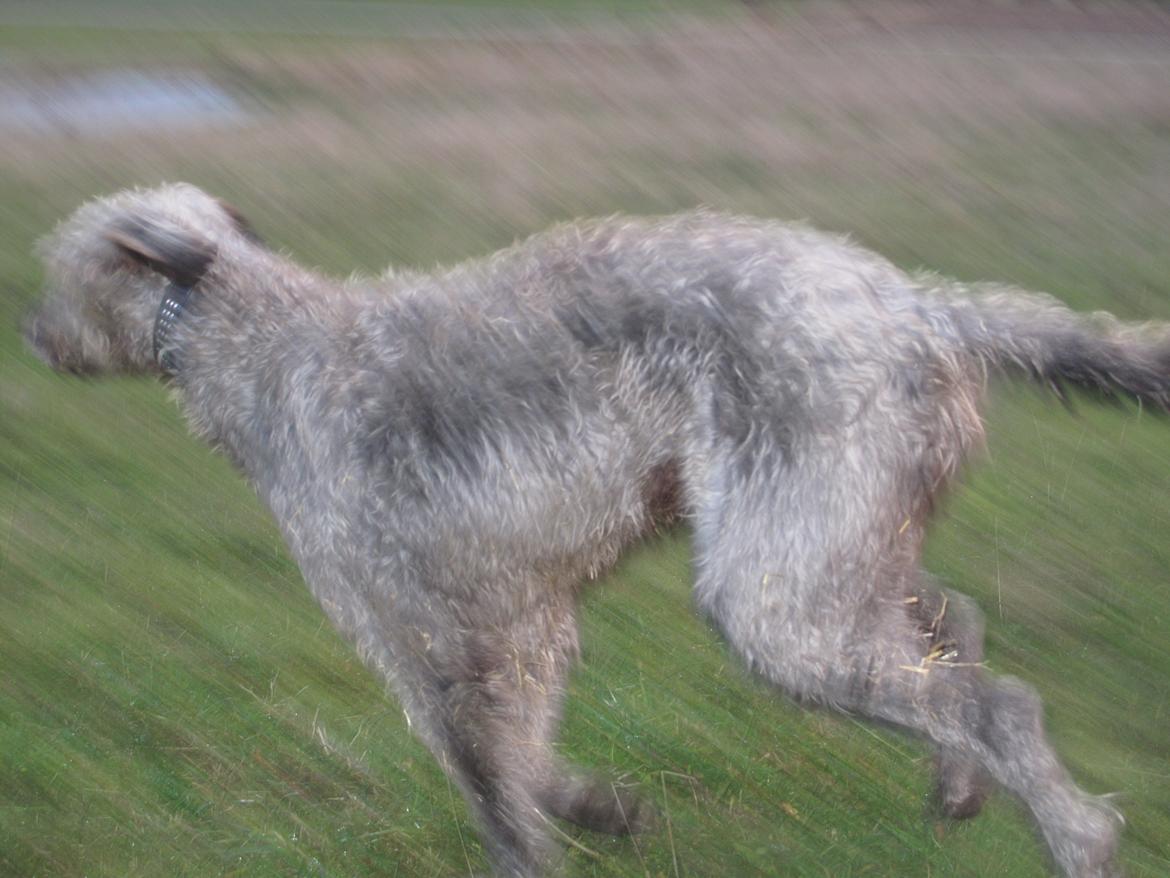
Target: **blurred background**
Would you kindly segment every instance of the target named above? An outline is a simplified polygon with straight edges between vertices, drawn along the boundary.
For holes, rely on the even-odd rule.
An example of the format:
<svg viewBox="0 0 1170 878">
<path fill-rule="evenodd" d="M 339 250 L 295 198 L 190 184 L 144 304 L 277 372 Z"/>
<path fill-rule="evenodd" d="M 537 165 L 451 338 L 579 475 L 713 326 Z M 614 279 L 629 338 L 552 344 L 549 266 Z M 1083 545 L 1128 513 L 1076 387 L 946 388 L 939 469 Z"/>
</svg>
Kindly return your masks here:
<svg viewBox="0 0 1170 878">
<path fill-rule="evenodd" d="M 16 326 L 39 292 L 34 242 L 85 199 L 124 187 L 187 179 L 235 204 L 276 247 L 338 276 L 397 264 L 423 268 L 482 254 L 554 222 L 591 214 L 665 212 L 700 205 L 809 222 L 849 234 L 906 266 L 1048 290 L 1079 309 L 1106 308 L 1125 318 L 1170 318 L 1170 13 L 1162 4 L 1045 2 L 837 4 L 652 0 L 412 3 L 310 0 L 240 2 L 5 0 L 0 5 L 0 876 L 443 876 L 476 874 L 485 864 L 462 803 L 371 676 L 323 620 L 260 505 L 229 467 L 189 437 L 163 387 L 130 379 L 93 383 L 51 375 L 22 349 Z M 717 637 L 691 613 L 686 532 L 641 548 L 584 597 L 584 665 L 574 677 L 562 738 L 565 754 L 639 785 L 661 810 L 661 828 L 636 840 L 600 838 L 567 826 L 566 876 L 1038 876 L 1048 868 L 1024 813 L 1001 795 L 972 823 L 944 825 L 929 812 L 930 752 L 915 740 L 843 717 L 796 708 L 747 676 Z M 995 386 L 988 412 L 989 445 L 931 533 L 927 565 L 951 586 L 976 596 L 987 613 L 990 668 L 1023 677 L 1043 692 L 1051 734 L 1078 780 L 1091 792 L 1115 792 L 1128 820 L 1122 854 L 1131 876 L 1170 875 L 1170 423 L 1133 408 L 1061 407 L 1032 390 Z"/>
</svg>

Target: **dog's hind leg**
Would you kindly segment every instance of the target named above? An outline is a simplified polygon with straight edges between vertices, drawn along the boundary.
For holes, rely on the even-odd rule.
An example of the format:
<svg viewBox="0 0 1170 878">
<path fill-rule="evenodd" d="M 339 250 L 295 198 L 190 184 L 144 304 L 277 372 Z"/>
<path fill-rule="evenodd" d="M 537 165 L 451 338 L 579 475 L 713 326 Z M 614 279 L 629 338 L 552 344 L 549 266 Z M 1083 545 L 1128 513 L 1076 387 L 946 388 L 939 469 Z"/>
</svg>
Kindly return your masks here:
<svg viewBox="0 0 1170 878">
<path fill-rule="evenodd" d="M 865 685 L 849 686 L 850 692 L 863 693 L 847 704 L 850 709 L 897 724 L 926 736 L 953 760 L 950 769 L 961 773 L 976 761 L 998 782 L 1021 798 L 1031 810 L 1057 864 L 1072 878 L 1104 878 L 1120 874 L 1114 862 L 1119 816 L 1108 803 L 1083 793 L 1072 781 L 1045 736 L 1040 698 L 1029 686 L 1012 678 L 994 678 L 983 669 L 928 649 L 913 650 L 916 625 L 909 620 L 900 648 L 890 650 L 891 637 L 883 644 L 875 644 L 867 657 L 860 651 L 851 656 L 852 668 Z M 896 607 L 886 607 L 886 632 L 896 631 L 899 623 Z"/>
<path fill-rule="evenodd" d="M 729 456 L 703 496 L 696 522 L 697 599 L 752 668 L 791 695 L 895 724 L 924 736 L 941 752 L 942 790 L 959 811 L 981 799 L 979 767 L 1025 802 L 1035 817 L 1055 860 L 1069 877 L 1100 878 L 1113 875 L 1117 833 L 1115 811 L 1076 788 L 1045 737 L 1039 698 L 1020 681 L 993 678 L 981 667 L 980 621 L 967 603 L 925 587 L 917 565 L 925 509 L 905 489 L 922 483 L 898 466 L 907 456 L 886 455 L 876 442 L 853 454 L 831 446 L 822 459 L 790 456 L 774 474 L 751 469 Z"/>
<path fill-rule="evenodd" d="M 1106 878 L 1117 875 L 1113 861 L 1117 842 L 1117 816 L 1108 804 L 1085 794 L 1072 781 L 1044 735 L 1041 702 L 1033 690 L 1017 680 L 993 678 L 981 668 L 937 654 L 902 606 L 891 603 L 848 625 L 858 638 L 833 654 L 823 652 L 825 645 L 838 640 L 837 619 L 821 630 L 806 628 L 797 643 L 783 644 L 767 634 L 769 627 L 783 630 L 792 624 L 780 614 L 751 628 L 725 628 L 733 645 L 750 659 L 752 666 L 797 698 L 807 698 L 858 714 L 892 723 L 927 737 L 939 750 L 941 794 L 959 810 L 982 800 L 984 771 L 1024 801 L 1036 819 L 1056 862 L 1070 878 Z"/>
<path fill-rule="evenodd" d="M 984 630 L 982 613 L 971 599 L 959 593 L 934 587 L 923 574 L 923 583 L 904 599 L 907 611 L 919 637 L 928 647 L 932 661 L 947 661 L 951 667 L 958 665 L 977 666 L 984 661 Z M 967 819 L 978 815 L 991 791 L 991 781 L 981 763 L 961 750 L 941 745 L 936 755 L 936 788 L 932 799 L 944 815 L 953 819 Z"/>
</svg>

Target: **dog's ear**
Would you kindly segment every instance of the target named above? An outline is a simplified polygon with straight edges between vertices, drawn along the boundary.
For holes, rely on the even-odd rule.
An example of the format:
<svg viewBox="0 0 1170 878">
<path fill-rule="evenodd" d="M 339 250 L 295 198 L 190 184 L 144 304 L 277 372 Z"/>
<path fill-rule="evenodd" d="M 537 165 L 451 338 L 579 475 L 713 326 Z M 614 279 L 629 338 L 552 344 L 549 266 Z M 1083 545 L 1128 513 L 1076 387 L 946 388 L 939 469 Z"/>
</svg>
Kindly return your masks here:
<svg viewBox="0 0 1170 878">
<path fill-rule="evenodd" d="M 249 241 L 260 246 L 267 246 L 264 240 L 255 229 L 251 222 L 235 207 L 222 199 L 216 199 L 219 205 L 232 221 L 238 232 Z"/>
<path fill-rule="evenodd" d="M 164 225 L 139 217 L 129 217 L 121 220 L 105 235 L 122 254 L 135 262 L 161 274 L 182 287 L 191 287 L 197 284 L 216 255 L 216 246 L 193 232 L 171 225 Z"/>
</svg>

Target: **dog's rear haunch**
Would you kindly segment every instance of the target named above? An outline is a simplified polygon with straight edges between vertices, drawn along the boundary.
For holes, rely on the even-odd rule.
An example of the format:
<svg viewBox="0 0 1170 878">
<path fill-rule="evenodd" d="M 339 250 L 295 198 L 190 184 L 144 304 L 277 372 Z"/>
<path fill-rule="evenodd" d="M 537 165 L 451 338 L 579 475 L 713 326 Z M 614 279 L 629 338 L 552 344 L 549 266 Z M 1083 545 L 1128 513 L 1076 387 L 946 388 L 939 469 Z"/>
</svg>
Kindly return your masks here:
<svg viewBox="0 0 1170 878">
<path fill-rule="evenodd" d="M 805 227 L 700 212 L 660 219 L 617 218 L 557 227 L 483 260 L 432 273 L 337 281 L 303 269 L 263 245 L 235 210 L 190 185 L 118 194 L 82 207 L 43 244 L 49 298 L 26 332 L 43 359 L 64 371 L 168 374 L 195 431 L 231 457 L 269 506 L 322 609 L 396 691 L 415 729 L 463 792 L 499 875 L 540 876 L 557 862 L 549 822 L 558 818 L 611 834 L 638 830 L 650 816 L 635 795 L 565 763 L 553 749 L 567 674 L 579 651 L 573 604 L 579 583 L 609 566 L 623 548 L 676 514 L 693 527 L 697 602 L 751 667 L 787 693 L 905 727 L 937 746 L 939 805 L 952 817 L 975 815 L 994 780 L 1028 804 L 1060 870 L 1078 878 L 1113 875 L 1119 817 L 1109 805 L 1078 790 L 1044 737 L 1039 699 L 1029 687 L 982 670 L 982 618 L 968 600 L 934 587 L 918 565 L 924 530 L 935 499 L 981 434 L 979 403 L 989 369 L 1126 397 L 1164 411 L 1170 402 L 1170 333 L 1073 313 L 1046 297 L 904 273 L 869 251 Z"/>
</svg>

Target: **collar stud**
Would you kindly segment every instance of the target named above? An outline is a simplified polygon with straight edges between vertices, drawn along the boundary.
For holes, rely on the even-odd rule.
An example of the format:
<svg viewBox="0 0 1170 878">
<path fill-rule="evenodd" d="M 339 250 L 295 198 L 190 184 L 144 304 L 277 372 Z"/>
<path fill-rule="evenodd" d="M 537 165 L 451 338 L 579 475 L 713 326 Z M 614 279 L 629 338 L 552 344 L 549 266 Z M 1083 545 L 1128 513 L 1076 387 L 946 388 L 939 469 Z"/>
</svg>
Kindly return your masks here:
<svg viewBox="0 0 1170 878">
<path fill-rule="evenodd" d="M 179 365 L 173 345 L 169 344 L 169 336 L 189 303 L 193 292 L 192 287 L 171 282 L 167 287 L 156 317 L 153 335 L 153 352 L 155 360 L 165 373 L 173 375 L 177 373 Z"/>
</svg>

